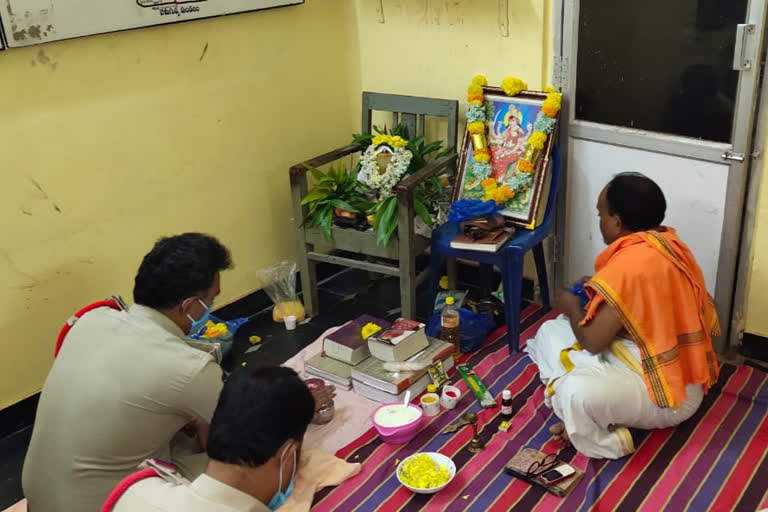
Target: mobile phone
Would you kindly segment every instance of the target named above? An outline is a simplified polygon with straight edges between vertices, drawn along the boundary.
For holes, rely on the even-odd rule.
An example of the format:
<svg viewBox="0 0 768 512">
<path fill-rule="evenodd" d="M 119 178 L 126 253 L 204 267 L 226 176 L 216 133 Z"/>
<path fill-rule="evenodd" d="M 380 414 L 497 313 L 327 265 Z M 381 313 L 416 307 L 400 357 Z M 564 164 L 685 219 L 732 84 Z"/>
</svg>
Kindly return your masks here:
<svg viewBox="0 0 768 512">
<path fill-rule="evenodd" d="M 551 485 L 570 476 L 575 473 L 575 469 L 567 464 L 562 464 L 556 468 L 547 471 L 539 476 L 540 480 L 547 485 Z"/>
</svg>

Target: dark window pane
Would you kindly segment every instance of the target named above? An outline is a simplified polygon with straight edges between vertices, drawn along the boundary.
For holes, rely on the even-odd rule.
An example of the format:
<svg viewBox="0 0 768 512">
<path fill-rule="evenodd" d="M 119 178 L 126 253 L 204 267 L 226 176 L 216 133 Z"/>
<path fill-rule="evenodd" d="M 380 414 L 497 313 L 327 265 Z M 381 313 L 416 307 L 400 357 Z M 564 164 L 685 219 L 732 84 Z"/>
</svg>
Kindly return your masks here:
<svg viewBox="0 0 768 512">
<path fill-rule="evenodd" d="M 648 0 L 640 1 L 582 0 L 580 6 L 576 104 L 576 119 L 724 142 L 730 142 L 738 75 L 732 68 L 736 24 L 745 23 L 747 0 Z"/>
</svg>

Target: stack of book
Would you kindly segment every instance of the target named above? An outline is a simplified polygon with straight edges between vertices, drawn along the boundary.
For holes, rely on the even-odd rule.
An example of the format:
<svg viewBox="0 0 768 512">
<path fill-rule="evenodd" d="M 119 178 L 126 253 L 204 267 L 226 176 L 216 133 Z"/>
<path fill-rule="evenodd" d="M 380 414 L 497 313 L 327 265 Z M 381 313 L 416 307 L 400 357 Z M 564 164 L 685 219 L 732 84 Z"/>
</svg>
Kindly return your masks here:
<svg viewBox="0 0 768 512">
<path fill-rule="evenodd" d="M 375 324 L 381 328 L 379 332 L 389 329 L 391 323 L 369 315 L 363 315 L 326 336 L 322 343 L 322 352 L 308 360 L 305 364 L 305 373 L 321 378 L 335 385 L 341 389 L 352 389 L 351 371 L 354 366 L 369 358 L 370 354 L 367 342 L 367 337 L 363 337 L 363 328 L 368 324 Z"/>
<path fill-rule="evenodd" d="M 452 355 L 454 348 L 452 344 L 433 338 L 427 338 L 428 346 L 408 359 L 406 361 L 424 363 L 424 368 L 419 370 L 394 372 L 387 371 L 383 366 L 385 362 L 375 357 L 371 357 L 351 369 L 352 384 L 356 393 L 371 400 L 383 403 L 388 403 L 402 401 L 406 391 L 410 390 L 412 396 L 416 396 L 425 390 L 430 381 L 427 366 L 441 360 L 446 371 L 452 368 L 454 363 Z"/>
<path fill-rule="evenodd" d="M 400 318 L 392 324 L 369 315 L 362 315 L 326 337 L 323 341 L 323 351 L 307 361 L 305 365 L 305 373 L 325 380 L 341 389 L 353 389 L 362 396 L 382 403 L 401 401 L 407 389 L 415 396 L 425 390 L 430 381 L 427 366 L 441 360 L 446 371 L 453 367 L 453 345 L 439 340 L 426 337 L 424 323 Z M 384 363 L 403 362 L 418 363 L 419 370 L 394 372 L 384 369 Z M 366 338 L 363 334 L 363 329 L 369 323 L 382 328 Z"/>
</svg>

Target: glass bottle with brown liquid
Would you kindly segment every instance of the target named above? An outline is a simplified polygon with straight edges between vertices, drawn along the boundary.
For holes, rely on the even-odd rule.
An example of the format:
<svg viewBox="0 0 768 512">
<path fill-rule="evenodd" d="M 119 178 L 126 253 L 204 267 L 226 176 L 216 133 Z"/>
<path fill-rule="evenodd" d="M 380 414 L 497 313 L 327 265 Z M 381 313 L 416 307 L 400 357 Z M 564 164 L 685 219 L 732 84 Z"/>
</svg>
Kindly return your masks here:
<svg viewBox="0 0 768 512">
<path fill-rule="evenodd" d="M 461 337 L 459 324 L 460 322 L 459 308 L 455 305 L 454 297 L 448 296 L 441 313 L 441 334 L 440 338 L 445 341 L 454 345 L 453 359 L 456 363 L 461 355 L 460 348 Z"/>
</svg>

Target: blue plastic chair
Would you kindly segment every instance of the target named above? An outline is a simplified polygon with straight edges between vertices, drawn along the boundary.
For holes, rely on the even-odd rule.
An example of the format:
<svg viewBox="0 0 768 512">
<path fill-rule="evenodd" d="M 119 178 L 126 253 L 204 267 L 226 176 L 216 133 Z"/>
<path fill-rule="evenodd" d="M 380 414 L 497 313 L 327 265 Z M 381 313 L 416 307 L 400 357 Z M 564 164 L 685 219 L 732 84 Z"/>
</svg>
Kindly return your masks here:
<svg viewBox="0 0 768 512">
<path fill-rule="evenodd" d="M 442 264 L 447 259 L 461 259 L 480 262 L 483 279 L 490 280 L 493 266 L 497 266 L 501 269 L 507 328 L 507 339 L 511 355 L 519 351 L 520 317 L 524 255 L 531 249 L 533 253 L 540 287 L 543 307 L 547 310 L 551 307 L 543 245 L 543 240 L 551 233 L 561 166 L 559 148 L 554 145 L 552 155 L 551 184 L 547 200 L 547 205 L 543 222 L 532 230 L 518 228 L 513 238 L 498 251 L 494 253 L 454 249 L 450 247 L 450 241 L 459 234 L 459 224 L 447 222 L 433 232 L 431 244 L 430 275 L 430 283 L 433 303 L 438 290 L 439 281 L 442 274 Z"/>
</svg>

